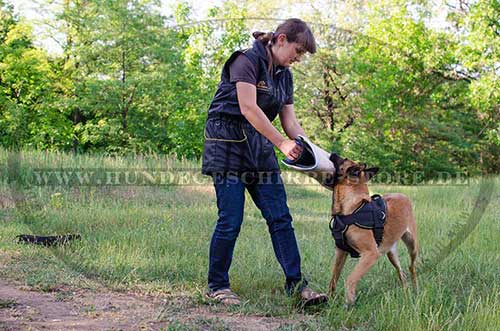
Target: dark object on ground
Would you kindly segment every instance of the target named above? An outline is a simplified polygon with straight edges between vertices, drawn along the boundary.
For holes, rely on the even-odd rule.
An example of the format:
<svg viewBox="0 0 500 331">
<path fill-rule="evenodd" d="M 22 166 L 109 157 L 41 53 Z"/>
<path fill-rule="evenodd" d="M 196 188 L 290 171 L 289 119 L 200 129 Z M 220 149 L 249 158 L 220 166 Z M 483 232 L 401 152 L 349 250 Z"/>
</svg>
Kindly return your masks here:
<svg viewBox="0 0 500 331">
<path fill-rule="evenodd" d="M 16 236 L 18 243 L 23 243 L 41 245 L 49 247 L 49 246 L 53 246 L 65 244 L 73 240 L 81 240 L 81 235 L 77 234 L 69 234 L 65 235 L 48 236 L 26 235 L 20 235 Z"/>
</svg>

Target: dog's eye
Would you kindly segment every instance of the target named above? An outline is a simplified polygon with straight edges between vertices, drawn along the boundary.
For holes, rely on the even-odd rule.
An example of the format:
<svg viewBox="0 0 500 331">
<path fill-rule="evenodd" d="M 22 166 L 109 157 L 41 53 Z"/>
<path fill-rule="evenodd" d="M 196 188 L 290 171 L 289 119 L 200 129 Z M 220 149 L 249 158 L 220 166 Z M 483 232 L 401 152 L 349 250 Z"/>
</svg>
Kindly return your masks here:
<svg viewBox="0 0 500 331">
<path fill-rule="evenodd" d="M 349 176 L 354 177 L 359 177 L 360 175 L 361 169 L 358 167 L 352 167 L 350 168 L 349 168 L 347 172 Z"/>
</svg>

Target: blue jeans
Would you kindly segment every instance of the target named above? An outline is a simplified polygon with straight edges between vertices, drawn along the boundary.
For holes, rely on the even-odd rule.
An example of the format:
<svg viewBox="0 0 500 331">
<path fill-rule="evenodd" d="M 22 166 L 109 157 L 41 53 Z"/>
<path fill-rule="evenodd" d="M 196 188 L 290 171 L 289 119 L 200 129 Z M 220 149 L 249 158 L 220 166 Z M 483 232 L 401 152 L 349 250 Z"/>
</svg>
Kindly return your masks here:
<svg viewBox="0 0 500 331">
<path fill-rule="evenodd" d="M 286 201 L 286 195 L 280 174 L 274 172 L 242 177 L 225 175 L 213 175 L 214 183 L 217 198 L 218 220 L 211 240 L 209 261 L 208 284 L 209 290 L 214 291 L 230 287 L 228 272 L 231 264 L 236 240 L 239 234 L 243 219 L 246 187 L 256 205 L 260 210 L 267 223 L 275 255 L 284 272 L 286 278 L 285 289 L 289 295 L 300 286 L 303 287 L 307 285 L 307 281 L 301 276 L 301 261 L 292 223 L 292 219 Z"/>
</svg>

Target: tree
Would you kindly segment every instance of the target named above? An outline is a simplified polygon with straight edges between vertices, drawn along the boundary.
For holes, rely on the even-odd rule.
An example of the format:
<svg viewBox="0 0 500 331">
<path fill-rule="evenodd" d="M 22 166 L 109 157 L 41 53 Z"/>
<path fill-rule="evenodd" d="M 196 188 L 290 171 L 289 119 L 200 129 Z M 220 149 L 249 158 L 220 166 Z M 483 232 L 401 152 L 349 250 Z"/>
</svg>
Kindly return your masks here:
<svg viewBox="0 0 500 331">
<path fill-rule="evenodd" d="M 12 7 L 0 1 L 0 17 L 2 18 L 0 30 L 0 145 L 18 148 L 24 146 L 57 149 L 66 146 L 70 132 L 66 121 L 62 113 L 52 106 L 54 95 L 54 85 L 55 77 L 51 62 L 43 50 L 34 47 L 31 29 L 29 25 L 20 22 L 12 13 Z"/>
<path fill-rule="evenodd" d="M 352 152 L 371 161 L 378 161 L 391 171 L 422 172 L 424 178 L 434 177 L 439 171 L 454 172 L 467 171 L 474 174 L 478 170 L 473 161 L 475 158 L 474 147 L 477 143 L 478 122 L 476 116 L 469 116 L 472 111 L 464 96 L 469 84 L 469 79 L 453 74 L 459 62 L 454 53 L 459 44 L 450 34 L 429 30 L 421 19 L 417 19 L 406 7 L 399 7 L 388 15 L 379 15 L 379 8 L 375 8 L 375 12 L 370 18 L 365 32 L 366 38 L 359 38 L 354 45 L 351 69 L 360 91 L 358 100 L 362 113 L 357 122 L 357 130 L 345 139 Z"/>
<path fill-rule="evenodd" d="M 496 0 L 480 0 L 478 1 L 459 1 L 459 6 L 454 8 L 449 18 L 455 25 L 460 34 L 463 46 L 456 50 L 457 57 L 461 60 L 461 66 L 456 69 L 461 74 L 471 78 L 471 82 L 468 92 L 468 103 L 474 108 L 475 114 L 480 120 L 480 130 L 477 137 L 483 142 L 477 148 L 484 171 L 489 172 L 500 172 L 500 164 L 497 159 L 500 152 L 500 2 Z"/>
<path fill-rule="evenodd" d="M 109 152 L 144 151 L 171 151 L 172 144 L 169 135 L 169 122 L 173 112 L 170 106 L 175 99 L 171 94 L 180 93 L 184 71 L 181 55 L 180 42 L 176 32 L 164 28 L 164 19 L 158 11 L 159 1 L 71 1 L 67 0 L 58 16 L 67 39 L 64 48 L 64 60 L 61 72 L 65 72 L 68 78 L 64 92 L 66 107 L 71 109 L 75 134 L 81 150 L 105 150 Z"/>
<path fill-rule="evenodd" d="M 454 35 L 429 29 L 424 22 L 427 13 L 418 7 L 407 7 L 404 1 L 380 1 L 365 9 L 364 26 L 351 33 L 348 43 L 332 38 L 332 29 L 317 33 L 321 47 L 318 53 L 301 65 L 298 71 L 300 78 L 297 84 L 299 118 L 313 138 L 324 146 L 330 147 L 346 156 L 383 166 L 384 170 L 393 174 L 400 173 L 411 174 L 419 171 L 423 178 L 431 178 L 441 171 L 453 173 L 463 171 L 474 173 L 478 172 L 476 147 L 481 144 L 478 134 L 480 130 L 480 122 L 466 96 L 471 78 L 455 73 L 461 61 L 455 54 L 461 43 Z M 396 181 L 406 181 L 403 177 Z"/>
</svg>

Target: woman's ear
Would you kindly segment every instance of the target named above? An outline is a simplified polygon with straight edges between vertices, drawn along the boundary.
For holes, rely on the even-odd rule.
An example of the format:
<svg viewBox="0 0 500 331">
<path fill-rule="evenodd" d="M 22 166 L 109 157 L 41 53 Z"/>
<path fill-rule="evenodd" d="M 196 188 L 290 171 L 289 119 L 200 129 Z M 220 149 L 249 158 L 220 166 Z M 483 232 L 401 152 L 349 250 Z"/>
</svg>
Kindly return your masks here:
<svg viewBox="0 0 500 331">
<path fill-rule="evenodd" d="M 287 40 L 287 39 L 286 35 L 282 33 L 283 34 L 279 34 L 277 37 L 278 44 L 281 46 L 285 45 L 284 44 Z"/>
</svg>

